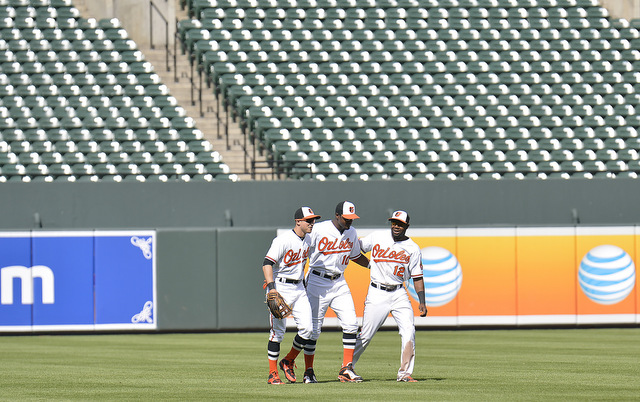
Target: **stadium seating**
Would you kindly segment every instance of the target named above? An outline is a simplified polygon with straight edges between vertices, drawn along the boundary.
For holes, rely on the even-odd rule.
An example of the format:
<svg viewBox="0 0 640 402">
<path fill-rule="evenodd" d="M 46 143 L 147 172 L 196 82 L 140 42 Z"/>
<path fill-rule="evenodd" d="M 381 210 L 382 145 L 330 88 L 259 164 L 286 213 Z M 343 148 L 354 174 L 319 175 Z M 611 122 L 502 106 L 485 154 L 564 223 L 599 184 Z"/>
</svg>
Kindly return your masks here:
<svg viewBox="0 0 640 402">
<path fill-rule="evenodd" d="M 178 23 L 183 50 L 189 53 L 242 127 L 274 159 L 274 165 L 293 178 L 318 179 L 424 179 L 637 177 L 636 153 L 625 152 L 636 139 L 640 121 L 635 115 L 639 104 L 640 31 L 626 20 L 614 19 L 594 0 L 293 0 L 183 0 L 191 18 Z M 346 157 L 365 153 L 374 159 Z"/>
<path fill-rule="evenodd" d="M 2 0 L 0 4 L 0 142 L 0 181 L 90 181 L 203 180 L 207 181 L 234 179 L 218 153 L 214 151 L 165 86 L 117 20 L 84 19 L 68 0 Z"/>
</svg>

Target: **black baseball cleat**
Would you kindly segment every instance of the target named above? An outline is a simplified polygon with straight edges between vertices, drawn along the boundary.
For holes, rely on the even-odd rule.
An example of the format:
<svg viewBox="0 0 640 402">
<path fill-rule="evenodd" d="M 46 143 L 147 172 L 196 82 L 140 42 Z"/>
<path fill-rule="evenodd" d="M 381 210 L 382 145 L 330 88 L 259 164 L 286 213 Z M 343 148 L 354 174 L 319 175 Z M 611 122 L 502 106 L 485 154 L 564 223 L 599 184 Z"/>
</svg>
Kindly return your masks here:
<svg viewBox="0 0 640 402">
<path fill-rule="evenodd" d="M 268 384 L 279 385 L 284 384 L 279 377 L 278 373 L 277 371 L 273 371 L 269 373 L 268 381 L 267 382 Z"/>
<path fill-rule="evenodd" d="M 292 383 L 296 383 L 296 377 L 294 371 L 295 363 L 289 361 L 285 359 L 282 359 L 279 364 L 280 367 L 283 371 L 287 380 Z"/>
<path fill-rule="evenodd" d="M 314 372 L 313 368 L 309 368 L 304 372 L 303 383 L 318 383 L 318 382 L 314 373 Z"/>
<path fill-rule="evenodd" d="M 362 377 L 356 374 L 353 367 L 352 363 L 350 363 L 340 369 L 339 373 L 338 378 L 341 382 L 361 382 L 363 381 Z"/>
</svg>

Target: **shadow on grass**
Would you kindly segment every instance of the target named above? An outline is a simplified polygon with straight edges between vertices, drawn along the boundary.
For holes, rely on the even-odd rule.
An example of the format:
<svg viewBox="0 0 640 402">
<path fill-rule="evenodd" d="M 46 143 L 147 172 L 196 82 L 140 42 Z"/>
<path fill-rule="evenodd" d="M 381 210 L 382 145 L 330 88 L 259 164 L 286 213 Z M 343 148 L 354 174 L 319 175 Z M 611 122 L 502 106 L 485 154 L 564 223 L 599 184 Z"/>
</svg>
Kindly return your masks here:
<svg viewBox="0 0 640 402">
<path fill-rule="evenodd" d="M 426 378 L 414 377 L 418 382 L 437 381 L 443 381 L 447 380 L 446 378 L 432 377 Z M 364 380 L 364 382 L 370 382 L 368 381 L 375 382 L 379 381 L 388 382 L 399 382 L 395 379 L 389 378 L 391 379 L 377 380 Z"/>
</svg>

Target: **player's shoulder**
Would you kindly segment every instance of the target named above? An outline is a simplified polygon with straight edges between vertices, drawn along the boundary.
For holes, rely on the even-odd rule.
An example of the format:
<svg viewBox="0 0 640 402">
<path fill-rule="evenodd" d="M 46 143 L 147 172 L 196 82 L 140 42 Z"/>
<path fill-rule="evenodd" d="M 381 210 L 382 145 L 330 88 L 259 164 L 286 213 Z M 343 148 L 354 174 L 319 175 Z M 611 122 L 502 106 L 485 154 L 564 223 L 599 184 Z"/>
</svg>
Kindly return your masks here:
<svg viewBox="0 0 640 402">
<path fill-rule="evenodd" d="M 352 226 L 350 228 L 345 230 L 343 233 L 343 237 L 346 237 L 350 239 L 358 239 L 358 234 L 356 229 Z"/>
<path fill-rule="evenodd" d="M 332 224 L 331 221 L 321 221 L 323 222 L 316 223 L 308 237 L 309 237 L 314 240 L 316 240 L 322 236 L 326 236 L 330 229 L 327 224 L 327 223 Z"/>
<path fill-rule="evenodd" d="M 387 229 L 381 229 L 370 232 L 369 235 L 370 237 L 380 239 L 386 239 L 393 240 L 391 230 Z"/>
<path fill-rule="evenodd" d="M 405 240 L 404 241 L 405 245 L 413 251 L 416 252 L 420 252 L 420 246 L 410 237 Z"/>
<path fill-rule="evenodd" d="M 323 229 L 327 227 L 329 226 L 327 225 L 332 225 L 332 221 L 330 220 L 327 220 L 316 223 L 312 229 L 315 230 L 318 228 Z"/>
<path fill-rule="evenodd" d="M 279 242 L 281 243 L 286 242 L 293 238 L 294 233 L 293 230 L 287 230 L 281 232 L 274 238 L 273 242 Z"/>
</svg>

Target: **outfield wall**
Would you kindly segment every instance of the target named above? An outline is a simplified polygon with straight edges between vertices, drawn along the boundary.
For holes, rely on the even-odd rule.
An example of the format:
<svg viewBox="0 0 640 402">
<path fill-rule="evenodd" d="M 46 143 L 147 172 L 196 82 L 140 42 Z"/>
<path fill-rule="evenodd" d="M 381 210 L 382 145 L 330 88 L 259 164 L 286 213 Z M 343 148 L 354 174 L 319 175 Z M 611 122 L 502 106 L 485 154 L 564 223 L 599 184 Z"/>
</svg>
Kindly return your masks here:
<svg viewBox="0 0 640 402">
<path fill-rule="evenodd" d="M 384 224 L 387 214 L 396 209 L 405 209 L 410 212 L 414 227 L 532 226 L 594 225 L 627 225 L 640 223 L 640 209 L 637 204 L 640 194 L 639 182 L 633 179 L 593 180 L 538 180 L 444 181 L 320 182 L 302 181 L 268 182 L 160 183 L 0 183 L 0 230 L 26 230 L 41 228 L 52 230 L 137 229 L 251 227 L 274 228 L 288 226 L 294 210 L 306 204 L 324 217 L 330 217 L 339 201 L 346 199 L 355 203 L 360 217 L 358 228 L 371 228 Z"/>
<path fill-rule="evenodd" d="M 261 263 L 276 230 L 291 228 L 293 211 L 301 205 L 309 205 L 325 219 L 332 217 L 336 202 L 345 199 L 354 201 L 360 218 L 355 225 L 361 232 L 384 227 L 392 209 L 407 209 L 412 217 L 412 232 L 422 248 L 439 247 L 453 254 L 460 263 L 462 280 L 456 297 L 441 306 L 431 305 L 429 317 L 417 320 L 418 325 L 450 327 L 491 326 L 635 324 L 638 320 L 638 299 L 636 285 L 622 301 L 609 305 L 597 303 L 585 295 L 578 281 L 581 260 L 588 251 L 600 245 L 617 246 L 636 262 L 640 190 L 635 179 L 610 180 L 359 182 L 123 183 L 0 183 L 0 232 L 28 234 L 21 240 L 31 247 L 16 260 L 11 254 L 19 249 L 7 244 L 0 246 L 0 269 L 17 266 L 22 268 L 8 270 L 0 288 L 0 299 L 11 285 L 11 303 L 0 304 L 0 327 L 12 325 L 11 331 L 120 330 L 180 331 L 265 330 L 269 324 L 263 299 Z M 140 300 L 123 310 L 121 295 L 135 295 L 139 287 L 128 278 L 127 262 L 104 262 L 123 252 L 96 254 L 97 234 L 104 232 L 152 232 L 153 265 L 155 270 L 155 294 L 151 311 Z M 68 321 L 65 314 L 42 316 L 55 307 L 43 302 L 42 281 L 49 271 L 34 266 L 48 266 L 55 279 L 56 303 L 63 300 L 61 291 L 73 293 L 77 286 L 84 286 L 83 322 Z M 368 271 L 355 265 L 346 271 L 360 315 L 368 283 Z M 89 237 L 84 246 L 48 245 L 47 257 L 41 261 L 39 244 L 48 236 L 53 245 L 58 237 Z M 22 278 L 29 273 L 33 303 L 22 303 Z M 81 271 L 84 285 L 64 282 L 70 266 Z M 102 321 L 104 308 L 113 308 L 120 318 L 107 323 Z M 24 311 L 17 321 L 8 320 L 8 307 Z M 105 268 L 113 266 L 121 273 L 104 282 Z M 599 293 L 623 284 L 600 283 L 594 285 Z M 134 315 L 149 325 L 131 327 Z M 109 302 L 103 302 L 104 283 L 109 283 Z M 336 326 L 335 317 L 330 314 L 326 324 Z M 132 239 L 120 239 L 130 248 Z M 595 267 L 596 274 L 607 268 Z"/>
<path fill-rule="evenodd" d="M 640 296 L 636 281 L 636 265 L 640 240 L 640 226 L 601 227 L 567 227 L 446 228 L 434 229 L 410 229 L 410 235 L 422 249 L 427 304 L 430 314 L 425 318 L 415 317 L 418 326 L 442 326 L 457 327 L 480 326 L 571 326 L 612 324 L 633 325 L 640 323 Z M 361 316 L 368 286 L 368 271 L 352 263 L 347 278 L 350 284 L 359 316 Z M 416 312 L 418 311 L 415 290 L 410 282 L 408 288 Z M 363 229 L 359 234 L 363 236 L 369 232 Z"/>
<path fill-rule="evenodd" d="M 261 262 L 277 230 L 256 228 L 227 228 L 223 229 L 162 229 L 155 231 L 41 231 L 0 233 L 0 332 L 137 331 L 195 331 L 266 330 L 269 324 L 262 286 Z M 582 227 L 410 228 L 409 233 L 422 249 L 429 315 L 425 318 L 415 317 L 419 327 L 492 327 L 634 325 L 640 324 L 640 297 L 636 283 L 636 262 L 640 240 L 640 226 Z M 344 274 L 352 290 L 357 312 L 361 318 L 369 282 L 368 270 L 352 263 Z M 337 328 L 336 315 L 329 311 L 325 324 Z M 414 287 L 410 282 L 407 287 L 417 312 Z M 362 229 L 358 232 L 362 236 L 374 229 Z M 394 325 L 390 318 L 385 325 Z"/>
</svg>

